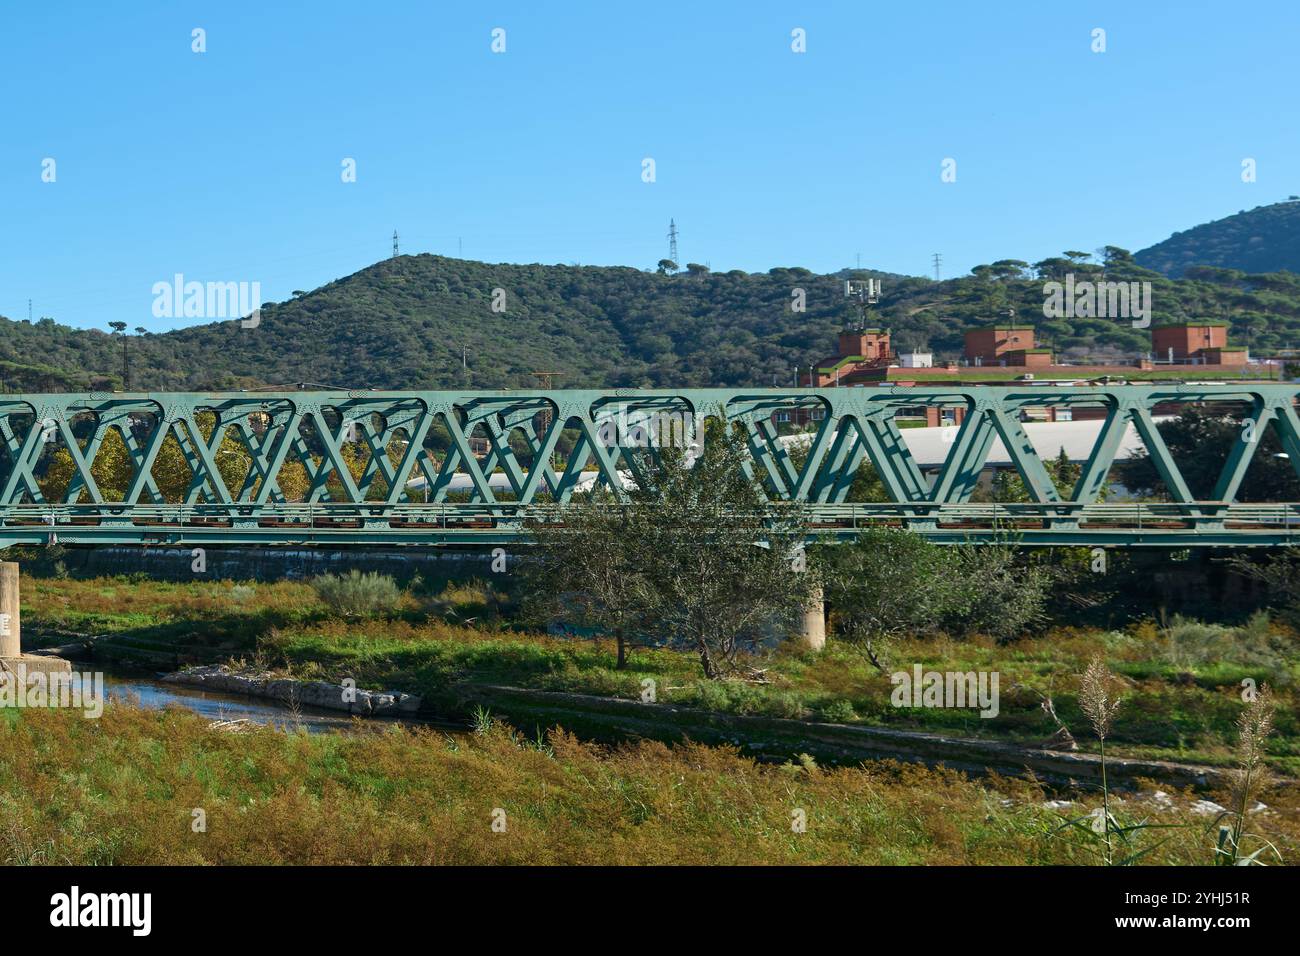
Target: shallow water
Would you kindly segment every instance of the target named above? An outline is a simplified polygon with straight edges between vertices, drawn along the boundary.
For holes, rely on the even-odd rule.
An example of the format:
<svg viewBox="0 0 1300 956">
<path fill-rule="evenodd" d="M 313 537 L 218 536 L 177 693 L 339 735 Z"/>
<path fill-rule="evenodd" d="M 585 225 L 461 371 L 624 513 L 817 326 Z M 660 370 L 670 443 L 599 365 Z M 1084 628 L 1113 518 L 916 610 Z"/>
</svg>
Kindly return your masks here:
<svg viewBox="0 0 1300 956">
<path fill-rule="evenodd" d="M 145 675 L 104 672 L 104 690 L 109 701 L 127 701 L 149 709 L 159 709 L 169 706 L 180 706 L 210 720 L 243 720 L 287 730 L 303 729 L 310 733 L 379 731 L 394 724 L 431 727 L 453 733 L 464 733 L 466 728 L 457 724 L 422 719 L 356 718 L 339 712 L 299 706 L 296 713 L 279 702 L 168 683 Z M 73 665 L 75 669 L 86 665 Z"/>
</svg>

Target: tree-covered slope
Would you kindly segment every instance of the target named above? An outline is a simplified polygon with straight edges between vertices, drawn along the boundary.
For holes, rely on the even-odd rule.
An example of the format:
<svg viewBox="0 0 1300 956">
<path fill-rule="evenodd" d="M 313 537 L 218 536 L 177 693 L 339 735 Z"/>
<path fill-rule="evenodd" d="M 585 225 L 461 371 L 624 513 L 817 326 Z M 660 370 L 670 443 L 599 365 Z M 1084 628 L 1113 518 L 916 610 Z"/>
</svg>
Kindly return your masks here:
<svg viewBox="0 0 1300 956">
<path fill-rule="evenodd" d="M 264 306 L 256 329 L 229 321 L 128 338 L 132 389 L 208 389 L 311 382 L 331 386 L 387 388 L 524 387 L 538 384 L 533 372 L 558 372 L 557 385 L 649 387 L 790 383 L 795 370 L 834 352 L 836 334 L 848 312 L 842 285 L 847 273 L 820 276 L 800 268 L 779 268 L 762 273 L 692 271 L 657 275 L 631 268 L 490 264 L 421 254 L 389 259 L 285 302 Z M 1147 350 L 1150 334 L 1121 319 L 1043 318 L 1044 282 L 1065 276 L 1152 282 L 1153 322 L 1203 317 L 1231 320 L 1234 341 L 1262 349 L 1300 344 L 1300 276 L 1197 267 L 1176 281 L 1142 268 L 1127 252 L 1111 247 L 1100 262 L 1076 251 L 1031 264 L 1004 259 L 945 282 L 863 271 L 884 281 L 884 294 L 869 321 L 893 329 L 896 348 L 930 347 L 938 358 L 960 356 L 963 330 L 1014 310 L 1016 321 L 1036 324 L 1040 340 L 1071 360 L 1120 358 Z M 0 386 L 7 390 L 77 390 L 122 387 L 122 339 L 101 331 L 72 329 L 45 318 L 35 323 L 0 319 Z M 797 290 L 803 290 L 806 311 L 792 310 Z M 504 296 L 504 311 L 493 310 L 495 289 Z"/>
<path fill-rule="evenodd" d="M 1172 277 L 1181 277 L 1189 267 L 1200 265 L 1227 268 L 1254 273 L 1276 272 L 1284 270 L 1300 273 L 1300 200 L 1293 200 L 1262 206 L 1176 233 L 1169 238 L 1135 254 L 1136 261 L 1141 265 Z"/>
<path fill-rule="evenodd" d="M 493 264 L 422 255 L 388 259 L 287 302 L 264 306 L 256 329 L 230 321 L 129 338 L 132 388 L 195 388 L 306 382 L 355 387 L 426 388 L 468 384 L 479 388 L 536 385 L 535 371 L 556 372 L 561 385 L 694 385 L 792 381 L 796 363 L 806 365 L 832 350 L 844 303 L 842 279 L 798 269 L 777 269 L 763 274 L 691 272 L 663 276 L 631 268 Z M 0 377 L 8 387 L 70 387 L 100 378 L 121 384 L 121 342 L 104 332 L 74 330 L 44 321 L 0 323 Z M 806 290 L 807 311 L 791 312 L 792 289 Z"/>
</svg>

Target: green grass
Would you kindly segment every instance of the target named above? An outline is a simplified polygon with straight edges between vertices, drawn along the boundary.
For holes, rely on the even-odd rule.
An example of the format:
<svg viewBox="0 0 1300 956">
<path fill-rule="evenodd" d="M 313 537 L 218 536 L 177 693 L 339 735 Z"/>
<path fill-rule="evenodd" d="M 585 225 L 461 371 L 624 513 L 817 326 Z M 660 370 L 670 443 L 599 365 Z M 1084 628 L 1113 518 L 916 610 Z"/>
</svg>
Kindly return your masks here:
<svg viewBox="0 0 1300 956">
<path fill-rule="evenodd" d="M 496 723 L 484 734 L 458 738 L 396 727 L 379 734 L 306 735 L 262 729 L 237 734 L 211 729 L 203 719 L 182 710 L 151 711 L 111 704 L 97 721 L 66 711 L 0 711 L 0 864 L 783 864 L 1059 864 L 1095 862 L 1078 840 L 1057 834 L 1066 812 L 1045 808 L 1042 790 L 1025 782 L 998 779 L 979 785 L 954 773 L 885 764 L 825 771 L 808 762 L 762 767 L 725 748 L 645 742 L 614 749 L 596 748 L 557 731 L 533 742 Z M 1180 824 L 1143 864 L 1209 863 L 1213 844 L 1204 820 L 1187 814 L 1184 794 L 1177 809 L 1156 812 L 1154 820 Z M 1265 795 L 1275 812 L 1254 819 L 1254 828 L 1278 845 L 1285 859 L 1295 859 L 1298 831 L 1294 791 Z M 505 832 L 492 830 L 495 812 L 504 812 Z M 791 826 L 799 810 L 807 821 L 805 833 Z M 1090 797 L 1069 813 L 1084 812 L 1097 801 Z M 206 827 L 195 832 L 195 811 L 202 811 Z"/>
<path fill-rule="evenodd" d="M 891 670 L 995 671 L 999 674 L 1000 714 L 984 720 L 973 710 L 893 707 L 889 698 L 894 686 L 855 649 L 832 638 L 825 652 L 814 655 L 783 647 L 746 662 L 763 673 L 764 682 L 703 680 L 694 655 L 666 649 L 634 649 L 627 670 L 616 671 L 613 641 L 553 637 L 510 628 L 503 597 L 482 585 L 457 585 L 406 595 L 391 616 L 345 621 L 328 613 L 305 583 L 257 584 L 236 603 L 228 583 L 171 584 L 144 582 L 125 587 L 120 580 L 24 580 L 24 623 L 29 635 L 60 628 L 108 634 L 125 646 L 206 651 L 221 658 L 254 660 L 304 678 L 336 680 L 353 676 L 363 687 L 394 689 L 442 700 L 462 681 L 640 699 L 645 679 L 653 680 L 658 700 L 732 713 L 846 722 L 1040 744 L 1057 729 L 1039 705 L 1047 693 L 1083 749 L 1093 746 L 1077 702 L 1077 677 L 1099 653 L 1124 680 L 1127 694 L 1107 749 L 1115 755 L 1230 765 L 1243 678 L 1274 685 L 1279 706 L 1268 758 L 1276 771 L 1300 776 L 1300 727 L 1297 691 L 1300 662 L 1290 633 L 1258 621 L 1236 629 L 1174 621 L 1167 632 L 1147 623 L 1123 632 L 1063 629 L 1002 645 L 989 640 L 904 640 L 892 651 Z"/>
</svg>

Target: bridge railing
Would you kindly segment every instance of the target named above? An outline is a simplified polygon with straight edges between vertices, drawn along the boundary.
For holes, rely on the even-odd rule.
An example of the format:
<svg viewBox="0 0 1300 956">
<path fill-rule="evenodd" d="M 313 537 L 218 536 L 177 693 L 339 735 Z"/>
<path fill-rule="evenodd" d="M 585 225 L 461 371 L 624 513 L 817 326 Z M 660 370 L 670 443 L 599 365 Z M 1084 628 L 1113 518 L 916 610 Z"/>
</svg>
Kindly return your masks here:
<svg viewBox="0 0 1300 956">
<path fill-rule="evenodd" d="M 412 540 L 427 543 L 511 542 L 526 539 L 529 522 L 563 525 L 576 508 L 620 509 L 628 505 L 571 503 L 329 503 L 262 504 L 95 504 L 15 505 L 0 507 L 0 537 L 24 543 L 168 543 L 238 541 L 289 543 L 314 540 L 383 543 Z M 1251 503 L 1201 502 L 1193 513 L 1182 503 L 1136 502 L 908 503 L 891 502 L 789 505 L 744 516 L 769 520 L 797 509 L 811 539 L 843 540 L 877 527 L 905 528 L 939 540 L 988 542 L 1019 538 L 1030 544 L 1123 544 L 1160 543 L 1270 545 L 1300 543 L 1300 503 Z"/>
</svg>

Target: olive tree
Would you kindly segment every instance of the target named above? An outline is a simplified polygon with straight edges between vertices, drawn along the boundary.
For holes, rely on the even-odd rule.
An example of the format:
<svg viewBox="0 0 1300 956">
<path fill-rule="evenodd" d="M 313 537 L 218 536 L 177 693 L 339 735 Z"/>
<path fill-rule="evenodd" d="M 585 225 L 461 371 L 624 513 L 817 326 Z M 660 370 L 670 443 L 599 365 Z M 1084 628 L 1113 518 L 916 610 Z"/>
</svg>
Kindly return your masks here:
<svg viewBox="0 0 1300 956">
<path fill-rule="evenodd" d="M 799 504 L 770 502 L 745 467 L 751 461 L 742 441 L 733 431 L 717 428 L 695 457 L 677 449 L 662 449 L 640 479 L 633 497 L 638 509 L 637 535 L 632 544 L 652 595 L 647 608 L 653 628 L 662 635 L 687 642 L 697 652 L 705 676 L 720 678 L 734 667 L 738 652 L 773 627 L 791 629 L 818 583 L 802 554 L 807 521 Z"/>
<path fill-rule="evenodd" d="M 531 525 L 538 552 L 529 575 L 529 591 L 536 597 L 550 590 L 552 602 L 561 593 L 581 616 L 614 633 L 620 644 L 630 635 L 652 636 L 688 646 L 698 655 L 703 672 L 710 680 L 725 677 L 737 667 L 739 654 L 773 629 L 793 627 L 818 580 L 801 556 L 806 523 L 799 505 L 769 502 L 746 468 L 751 463 L 742 441 L 730 429 L 718 425 L 695 450 L 656 446 L 638 453 L 626 502 L 604 493 L 566 507 L 559 526 Z"/>
<path fill-rule="evenodd" d="M 852 543 L 820 545 L 816 557 L 824 570 L 826 599 L 834 614 L 839 635 L 862 648 L 869 660 L 882 672 L 887 669 L 889 646 L 901 636 L 933 632 L 960 599 L 961 589 L 953 554 L 913 533 L 899 529 L 884 528 L 867 531 Z"/>
<path fill-rule="evenodd" d="M 637 511 L 622 505 L 607 491 L 595 491 L 581 505 L 567 509 L 563 523 L 531 522 L 529 527 L 534 547 L 532 559 L 523 563 L 524 587 L 530 609 L 535 615 L 549 617 L 561 616 L 577 624 L 599 628 L 615 637 L 617 652 L 616 668 L 626 667 L 628 643 L 644 626 L 648 584 L 629 544 Z"/>
</svg>

